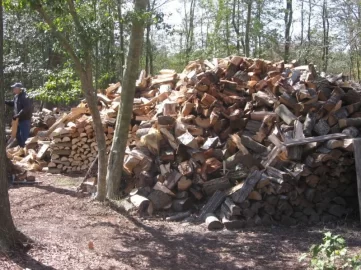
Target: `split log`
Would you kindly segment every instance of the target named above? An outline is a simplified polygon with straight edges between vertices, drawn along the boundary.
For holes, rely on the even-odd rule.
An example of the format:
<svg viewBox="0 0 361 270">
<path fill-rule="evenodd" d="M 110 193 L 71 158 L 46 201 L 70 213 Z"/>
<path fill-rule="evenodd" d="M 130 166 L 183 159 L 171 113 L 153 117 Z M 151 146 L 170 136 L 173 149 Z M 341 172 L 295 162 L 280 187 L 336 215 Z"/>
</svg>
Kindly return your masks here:
<svg viewBox="0 0 361 270">
<path fill-rule="evenodd" d="M 328 134 L 330 130 L 330 128 L 326 120 L 320 119 L 322 120 L 320 120 L 316 123 L 314 127 L 314 131 L 319 135 L 321 136 L 324 135 Z"/>
<path fill-rule="evenodd" d="M 241 220 L 230 220 L 225 217 L 221 215 L 221 220 L 227 230 L 235 230 L 240 229 L 245 227 L 245 221 Z"/>
<path fill-rule="evenodd" d="M 347 135 L 338 133 L 334 134 L 330 134 L 321 136 L 304 138 L 304 139 L 295 140 L 291 140 L 287 142 L 284 142 L 283 145 L 287 147 L 299 145 L 303 145 L 314 142 L 321 142 L 326 141 L 332 139 L 340 139 L 347 138 Z"/>
<path fill-rule="evenodd" d="M 204 164 L 203 164 L 202 168 L 202 172 L 208 174 L 214 173 L 215 172 L 221 168 L 223 166 L 221 162 L 215 158 L 208 158 Z"/>
<path fill-rule="evenodd" d="M 193 204 L 193 202 L 191 198 L 186 198 L 182 199 L 178 199 L 173 201 L 172 204 L 172 209 L 177 212 L 181 212 L 186 211 L 192 208 Z"/>
<path fill-rule="evenodd" d="M 257 132 L 255 136 L 252 137 L 252 139 L 259 143 L 262 143 L 263 141 L 268 135 L 273 127 L 276 117 L 275 115 L 267 115 L 263 120 L 262 124 L 259 131 Z"/>
<path fill-rule="evenodd" d="M 304 121 L 304 126 L 303 130 L 305 135 L 306 136 L 308 137 L 312 135 L 312 130 L 313 130 L 316 123 L 316 114 L 312 112 L 309 112 L 306 116 L 305 123 Z"/>
<path fill-rule="evenodd" d="M 176 109 L 178 105 L 178 103 L 174 102 L 170 103 L 172 102 L 166 102 L 168 103 L 164 103 L 163 111 L 163 115 L 166 116 L 175 116 L 177 115 L 177 111 Z"/>
<path fill-rule="evenodd" d="M 245 147 L 250 149 L 256 153 L 262 153 L 267 152 L 267 148 L 263 145 L 255 141 L 251 138 L 247 136 L 242 135 L 241 137 L 241 141 L 242 143 Z"/>
<path fill-rule="evenodd" d="M 185 191 L 189 189 L 192 185 L 192 181 L 191 180 L 184 177 L 183 177 L 178 181 L 177 185 L 177 189 L 180 191 Z"/>
<path fill-rule="evenodd" d="M 342 132 L 342 134 L 344 134 L 348 136 L 348 137 L 355 138 L 358 136 L 359 132 L 357 128 L 355 127 L 349 127 L 345 128 Z"/>
<path fill-rule="evenodd" d="M 338 123 L 340 127 L 340 128 L 353 127 L 361 127 L 361 118 L 348 118 L 346 119 L 340 119 L 338 122 Z"/>
<path fill-rule="evenodd" d="M 39 160 L 41 160 L 44 156 L 50 146 L 49 144 L 43 144 L 37 154 L 37 157 L 35 157 Z"/>
<path fill-rule="evenodd" d="M 182 212 L 172 216 L 166 218 L 166 221 L 179 221 L 184 219 L 190 216 L 191 215 L 191 211 L 185 211 L 187 212 Z"/>
<path fill-rule="evenodd" d="M 275 109 L 275 113 L 288 125 L 294 124 L 293 123 L 297 118 L 285 105 L 281 104 Z"/>
<path fill-rule="evenodd" d="M 195 138 L 188 132 L 187 132 L 182 135 L 178 137 L 178 141 L 182 144 L 186 146 L 190 147 L 194 149 L 198 149 L 198 144 Z"/>
<path fill-rule="evenodd" d="M 159 190 L 154 190 L 149 194 L 148 198 L 152 203 L 154 211 L 155 210 L 159 210 L 164 208 L 172 202 L 171 196 Z"/>
<path fill-rule="evenodd" d="M 202 209 L 200 215 L 198 219 L 203 222 L 204 221 L 205 221 L 206 216 L 208 213 L 212 213 L 222 204 L 226 197 L 225 193 L 224 193 L 221 191 L 217 190 L 207 202 Z"/>
<path fill-rule="evenodd" d="M 182 176 L 178 171 L 173 170 L 169 175 L 167 178 L 164 182 L 164 186 L 171 190 L 172 189 L 176 186 L 177 182 L 179 181 Z"/>
<path fill-rule="evenodd" d="M 231 194 L 233 201 L 237 203 L 241 203 L 246 199 L 253 189 L 254 187 L 258 182 L 261 178 L 263 171 L 260 171 L 256 170 L 252 173 L 251 173 L 240 188 L 240 189 Z"/>
<path fill-rule="evenodd" d="M 130 201 L 137 207 L 139 216 L 152 215 L 153 211 L 153 207 L 151 201 L 144 197 L 136 194 L 130 197 Z"/>
<path fill-rule="evenodd" d="M 237 205 L 235 205 L 231 198 L 227 197 L 224 203 L 224 204 L 227 208 L 232 216 L 237 215 L 241 215 L 241 208 Z"/>
<path fill-rule="evenodd" d="M 219 178 L 208 181 L 203 184 L 203 191 L 204 191 L 206 195 L 210 196 L 214 194 L 217 190 L 223 191 L 228 189 L 232 186 L 231 185 L 228 178 L 226 177 L 221 177 L 223 178 Z"/>
</svg>

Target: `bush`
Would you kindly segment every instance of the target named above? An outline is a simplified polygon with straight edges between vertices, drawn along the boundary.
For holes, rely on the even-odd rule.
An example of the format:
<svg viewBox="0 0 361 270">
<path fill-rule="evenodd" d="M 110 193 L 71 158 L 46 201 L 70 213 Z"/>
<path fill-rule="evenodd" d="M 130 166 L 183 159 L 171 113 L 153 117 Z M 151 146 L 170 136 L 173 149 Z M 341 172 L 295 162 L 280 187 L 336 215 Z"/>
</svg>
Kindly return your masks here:
<svg viewBox="0 0 361 270">
<path fill-rule="evenodd" d="M 300 261 L 303 261 L 310 257 L 310 268 L 313 269 L 322 270 L 345 269 L 354 269 L 358 270 L 361 269 L 361 254 L 353 256 L 349 256 L 345 240 L 339 235 L 332 235 L 330 231 L 324 234 L 323 243 L 318 245 L 311 246 L 309 254 L 304 254 L 300 257 Z"/>
</svg>

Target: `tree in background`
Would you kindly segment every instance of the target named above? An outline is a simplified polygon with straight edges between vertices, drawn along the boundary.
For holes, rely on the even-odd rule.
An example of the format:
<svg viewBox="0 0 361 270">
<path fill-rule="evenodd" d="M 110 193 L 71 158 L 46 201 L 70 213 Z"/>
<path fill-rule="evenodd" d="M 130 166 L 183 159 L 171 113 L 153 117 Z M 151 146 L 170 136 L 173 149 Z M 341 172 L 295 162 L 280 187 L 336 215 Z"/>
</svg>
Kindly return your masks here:
<svg viewBox="0 0 361 270">
<path fill-rule="evenodd" d="M 284 18 L 285 26 L 285 38 L 284 36 L 285 42 L 284 57 L 284 61 L 287 63 L 289 59 L 290 52 L 291 38 L 291 28 L 292 24 L 293 14 L 292 0 L 286 0 L 286 6 Z"/>
</svg>

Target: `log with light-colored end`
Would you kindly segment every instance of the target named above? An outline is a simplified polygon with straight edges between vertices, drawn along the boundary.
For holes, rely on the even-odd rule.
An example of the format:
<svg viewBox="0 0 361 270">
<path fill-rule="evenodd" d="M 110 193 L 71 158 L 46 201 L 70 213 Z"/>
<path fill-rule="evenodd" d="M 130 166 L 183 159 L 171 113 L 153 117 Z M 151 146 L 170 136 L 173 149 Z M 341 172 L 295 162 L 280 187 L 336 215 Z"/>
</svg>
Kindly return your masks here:
<svg viewBox="0 0 361 270">
<path fill-rule="evenodd" d="M 208 230 L 222 230 L 224 228 L 224 224 L 212 213 L 208 213 L 206 216 L 205 222 L 207 226 Z"/>
</svg>

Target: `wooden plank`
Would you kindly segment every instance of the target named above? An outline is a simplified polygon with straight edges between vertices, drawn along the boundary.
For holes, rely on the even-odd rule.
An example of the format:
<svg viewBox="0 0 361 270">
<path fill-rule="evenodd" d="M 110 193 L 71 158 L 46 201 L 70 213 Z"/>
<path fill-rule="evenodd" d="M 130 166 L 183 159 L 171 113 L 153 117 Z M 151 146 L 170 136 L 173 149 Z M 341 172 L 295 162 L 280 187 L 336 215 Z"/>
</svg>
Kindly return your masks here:
<svg viewBox="0 0 361 270">
<path fill-rule="evenodd" d="M 357 183 L 358 197 L 359 203 L 360 219 L 361 221 L 361 139 L 355 139 L 353 140 L 354 150 L 354 156 L 356 165 Z"/>
<path fill-rule="evenodd" d="M 37 154 L 37 159 L 40 160 L 41 160 L 48 149 L 50 145 L 51 144 L 43 144 Z"/>
<path fill-rule="evenodd" d="M 12 120 L 11 133 L 11 138 L 16 138 L 16 137 L 18 126 L 19 119 L 17 118 L 14 120 Z"/>
<path fill-rule="evenodd" d="M 231 195 L 234 202 L 237 203 L 241 203 L 246 199 L 253 189 L 258 182 L 260 180 L 263 173 L 263 171 L 255 170 L 255 171 L 251 173 L 245 181 L 241 188 L 235 192 Z"/>
<path fill-rule="evenodd" d="M 62 117 L 61 117 L 50 127 L 46 133 L 46 136 L 44 137 L 49 137 L 52 133 L 59 125 L 67 120 L 68 116 L 69 115 L 65 113 Z"/>
<path fill-rule="evenodd" d="M 313 137 L 309 137 L 302 139 L 296 139 L 285 142 L 282 143 L 282 145 L 287 147 L 300 145 L 304 145 L 310 143 L 317 142 L 321 142 L 333 139 L 336 139 L 347 138 L 348 136 L 344 134 L 340 133 L 336 133 L 334 134 L 330 134 L 321 136 Z"/>
</svg>

